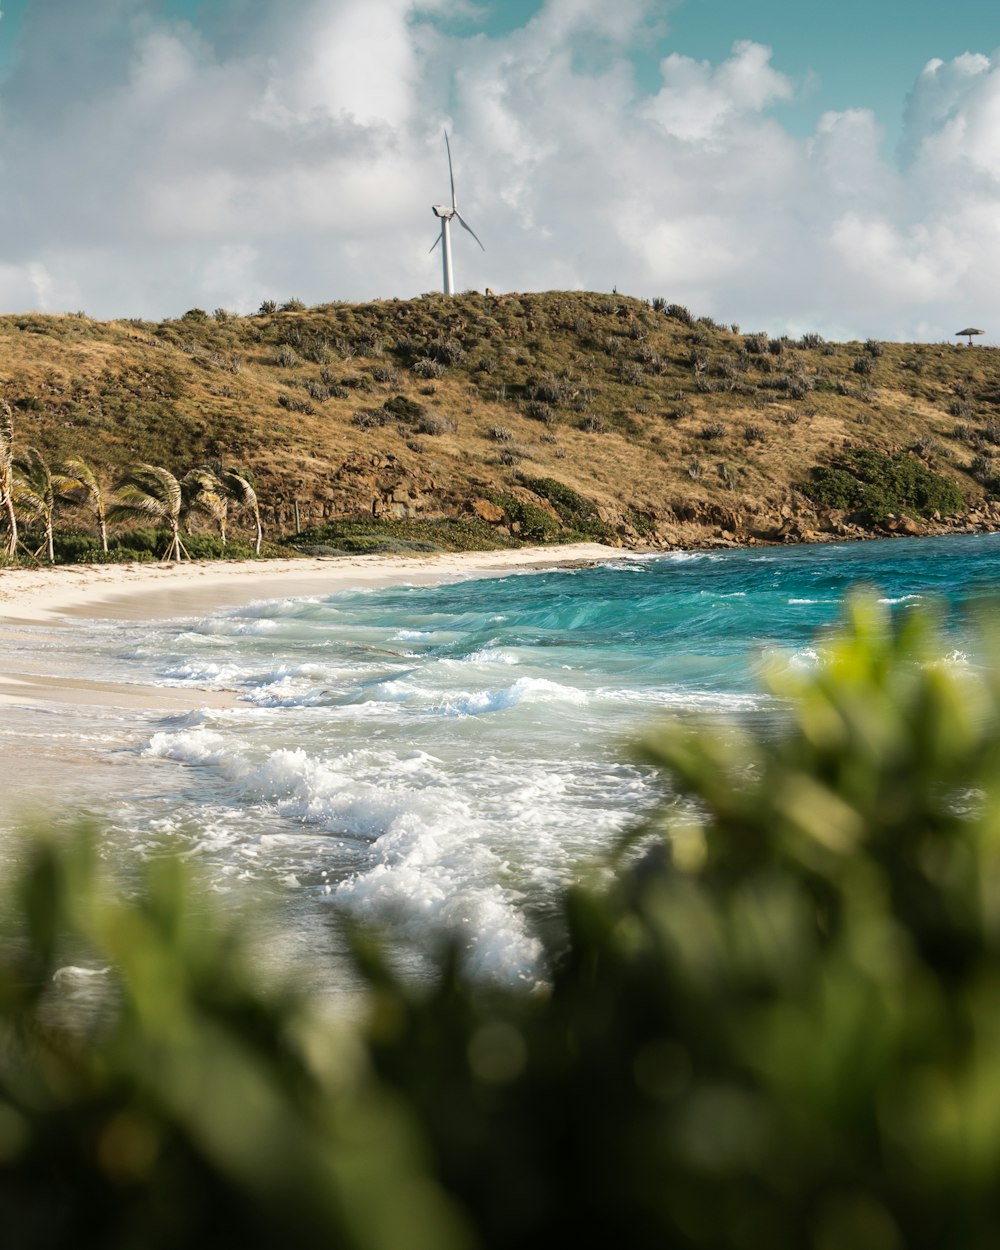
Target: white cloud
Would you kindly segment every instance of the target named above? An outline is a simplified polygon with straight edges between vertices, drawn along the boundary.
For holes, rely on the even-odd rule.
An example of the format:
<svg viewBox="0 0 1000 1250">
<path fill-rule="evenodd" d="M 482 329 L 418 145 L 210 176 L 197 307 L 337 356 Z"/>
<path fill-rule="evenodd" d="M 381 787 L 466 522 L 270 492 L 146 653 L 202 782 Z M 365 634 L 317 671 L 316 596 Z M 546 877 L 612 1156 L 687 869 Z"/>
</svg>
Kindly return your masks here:
<svg viewBox="0 0 1000 1250">
<path fill-rule="evenodd" d="M 824 114 L 808 139 L 788 133 L 777 109 L 794 91 L 767 47 L 745 40 L 714 66 L 674 51 L 661 62 L 658 89 L 642 93 L 629 56 L 668 9 L 653 0 L 548 0 L 533 21 L 501 38 L 486 38 L 467 20 L 466 34 L 446 35 L 424 21 L 428 0 L 217 0 L 199 28 L 160 17 L 157 0 L 46 0 L 31 6 L 20 38 L 21 60 L 2 93 L 0 306 L 86 309 L 98 315 L 176 315 L 193 304 L 253 308 L 263 297 L 325 299 L 417 294 L 440 281 L 430 206 L 448 193 L 441 127 L 452 130 L 460 204 L 489 250 L 484 256 L 465 235 L 455 239 L 458 285 L 512 289 L 581 287 L 660 295 L 748 327 L 855 335 L 943 337 L 970 319 L 988 326 L 1000 272 L 1000 60 L 977 54 L 928 63 L 908 98 L 902 166 L 887 160 L 879 121 L 862 108 Z"/>
<path fill-rule="evenodd" d="M 664 86 L 644 109 L 645 115 L 656 121 L 665 133 L 692 143 L 725 142 L 732 137 L 727 128 L 745 113 L 758 113 L 775 101 L 789 99 L 793 93 L 790 81 L 770 66 L 771 49 L 742 40 L 735 44 L 730 58 L 717 67 L 673 53 L 660 64 Z"/>
</svg>

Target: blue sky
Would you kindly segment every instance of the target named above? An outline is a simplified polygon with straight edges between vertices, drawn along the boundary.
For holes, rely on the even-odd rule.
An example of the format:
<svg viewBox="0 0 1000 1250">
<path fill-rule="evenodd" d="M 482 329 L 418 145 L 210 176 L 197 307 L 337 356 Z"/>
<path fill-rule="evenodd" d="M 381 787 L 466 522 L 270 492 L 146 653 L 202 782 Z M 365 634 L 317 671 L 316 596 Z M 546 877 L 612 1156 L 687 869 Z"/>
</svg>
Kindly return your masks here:
<svg viewBox="0 0 1000 1250">
<path fill-rule="evenodd" d="M 462 204 L 488 251 L 455 250 L 459 285 L 508 289 L 574 287 L 666 296 L 724 320 L 777 332 L 816 329 L 831 336 L 944 338 L 969 321 L 989 326 L 1000 267 L 1000 11 L 986 3 L 959 9 L 927 0 L 505 0 L 0 0 L 0 172 L 9 191 L 0 199 L 0 307 L 81 307 L 100 315 L 174 315 L 193 305 L 251 308 L 268 296 L 319 300 L 417 294 L 439 283 L 429 208 L 446 191 L 441 129 L 452 133 Z"/>
</svg>

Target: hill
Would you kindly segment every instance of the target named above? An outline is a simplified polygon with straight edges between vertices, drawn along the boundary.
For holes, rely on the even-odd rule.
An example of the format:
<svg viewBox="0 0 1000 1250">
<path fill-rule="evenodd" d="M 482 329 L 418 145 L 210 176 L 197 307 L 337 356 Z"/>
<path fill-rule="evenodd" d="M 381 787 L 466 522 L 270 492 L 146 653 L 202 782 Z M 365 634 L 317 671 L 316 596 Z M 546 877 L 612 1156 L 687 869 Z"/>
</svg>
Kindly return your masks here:
<svg viewBox="0 0 1000 1250">
<path fill-rule="evenodd" d="M 380 519 L 417 533 L 412 523 L 465 516 L 487 542 L 554 541 L 572 531 L 635 545 L 753 542 L 1000 525 L 1000 480 L 994 476 L 993 453 L 1000 445 L 1000 357 L 995 349 L 945 344 L 829 343 L 812 334 L 795 341 L 723 326 L 675 305 L 600 294 L 555 292 L 497 297 L 475 293 L 305 308 L 296 301 L 249 316 L 194 309 L 175 321 L 98 323 L 82 315 L 0 317 L 0 395 L 14 407 L 18 447 L 37 446 L 51 461 L 73 454 L 89 460 L 108 481 L 137 459 L 161 464 L 178 473 L 212 458 L 249 469 L 256 479 L 267 529 L 274 534 L 308 528 L 320 543 L 331 521 Z"/>
</svg>

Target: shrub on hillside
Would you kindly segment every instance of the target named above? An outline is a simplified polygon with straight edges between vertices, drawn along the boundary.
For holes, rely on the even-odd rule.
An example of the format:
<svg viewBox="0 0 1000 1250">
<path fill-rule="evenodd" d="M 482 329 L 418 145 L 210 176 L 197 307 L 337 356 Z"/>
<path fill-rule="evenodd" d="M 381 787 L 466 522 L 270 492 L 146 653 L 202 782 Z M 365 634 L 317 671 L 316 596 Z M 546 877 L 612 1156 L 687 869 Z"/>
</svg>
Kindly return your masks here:
<svg viewBox="0 0 1000 1250">
<path fill-rule="evenodd" d="M 891 514 L 930 515 L 936 511 L 944 515 L 956 513 L 964 507 L 964 498 L 953 482 L 929 469 L 906 451 L 891 455 L 868 449 L 856 449 L 843 454 L 834 465 L 813 467 L 809 481 L 802 486 L 803 491 L 817 504 L 859 513 L 876 522 Z"/>
<path fill-rule="evenodd" d="M 310 400 L 284 391 L 278 397 L 277 403 L 286 410 L 307 415 L 314 415 L 316 410 L 314 406 Z"/>
<path fill-rule="evenodd" d="M 396 395 L 386 401 L 383 406 L 384 410 L 404 420 L 415 421 L 422 417 L 427 411 L 426 406 L 403 395 Z"/>
<path fill-rule="evenodd" d="M 582 534 L 601 540 L 607 540 L 613 536 L 613 529 L 600 520 L 597 504 L 556 479 L 545 477 L 536 478 L 521 474 L 519 478 L 522 484 L 537 495 L 547 500 L 555 509 L 564 525 Z"/>
<path fill-rule="evenodd" d="M 281 344 L 276 350 L 272 358 L 270 363 L 278 367 L 287 368 L 293 368 L 301 364 L 301 358 L 296 350 L 288 344 Z"/>
<path fill-rule="evenodd" d="M 389 409 L 383 407 L 378 409 L 362 409 L 355 412 L 352 418 L 352 424 L 361 429 L 365 430 L 384 427 L 392 423 L 395 415 Z"/>
<path fill-rule="evenodd" d="M 681 323 L 686 326 L 690 327 L 695 324 L 695 319 L 687 307 L 674 303 L 667 305 L 664 311 L 666 316 Z"/>
<path fill-rule="evenodd" d="M 768 335 L 764 332 L 756 332 L 744 336 L 743 341 L 743 346 L 745 350 L 749 355 L 762 356 L 768 351 L 769 339 Z"/>
<path fill-rule="evenodd" d="M 458 427 L 454 420 L 435 413 L 426 412 L 417 418 L 415 426 L 417 432 L 427 436 L 441 436 L 455 433 Z"/>
</svg>

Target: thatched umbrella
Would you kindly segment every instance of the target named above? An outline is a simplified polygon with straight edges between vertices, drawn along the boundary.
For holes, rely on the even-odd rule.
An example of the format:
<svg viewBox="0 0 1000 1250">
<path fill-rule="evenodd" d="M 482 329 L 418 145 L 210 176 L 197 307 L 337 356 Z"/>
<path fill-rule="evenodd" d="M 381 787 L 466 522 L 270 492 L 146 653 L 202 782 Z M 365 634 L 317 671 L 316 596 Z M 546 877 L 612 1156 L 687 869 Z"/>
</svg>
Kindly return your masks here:
<svg viewBox="0 0 1000 1250">
<path fill-rule="evenodd" d="M 972 347 L 972 337 L 985 334 L 985 330 L 970 327 L 956 333 L 956 337 L 964 337 L 968 336 L 968 346 Z"/>
</svg>

